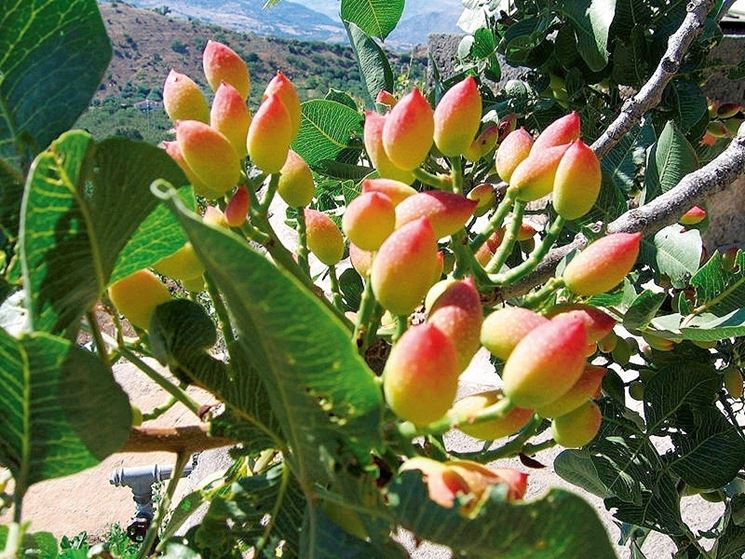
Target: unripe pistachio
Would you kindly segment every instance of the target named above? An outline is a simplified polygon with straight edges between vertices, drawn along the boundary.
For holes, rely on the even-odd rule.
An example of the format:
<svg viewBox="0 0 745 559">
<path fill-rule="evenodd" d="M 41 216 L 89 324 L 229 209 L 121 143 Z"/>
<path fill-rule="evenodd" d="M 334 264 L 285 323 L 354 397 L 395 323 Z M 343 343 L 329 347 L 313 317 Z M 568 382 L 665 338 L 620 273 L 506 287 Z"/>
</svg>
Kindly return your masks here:
<svg viewBox="0 0 745 559">
<path fill-rule="evenodd" d="M 411 171 L 404 171 L 395 166 L 391 161 L 385 151 L 383 143 L 383 130 L 387 117 L 371 111 L 365 111 L 364 136 L 364 142 L 367 153 L 372 163 L 377 170 L 381 177 L 403 182 L 408 185 L 414 182 L 414 177 Z"/>
<path fill-rule="evenodd" d="M 586 445 L 593 440 L 599 431 L 602 420 L 602 415 L 600 409 L 594 402 L 590 401 L 571 412 L 567 414 L 557 418 L 552 421 L 552 432 L 554 440 L 560 445 L 566 448 L 578 448 Z"/>
<path fill-rule="evenodd" d="M 485 157 L 495 149 L 500 133 L 500 126 L 496 125 L 490 125 L 481 132 L 470 144 L 463 154 L 466 159 L 471 162 L 475 162 L 479 161 Z"/>
<path fill-rule="evenodd" d="M 546 418 L 556 418 L 571 412 L 579 407 L 589 400 L 596 399 L 600 394 L 602 380 L 608 369 L 591 365 L 587 365 L 581 377 L 572 387 L 569 391 L 557 400 L 545 406 L 536 409 L 536 413 Z"/>
<path fill-rule="evenodd" d="M 737 265 L 737 257 L 739 249 L 736 245 L 728 248 L 723 252 L 722 257 L 722 265 L 725 270 L 729 271 L 733 271 Z"/>
<path fill-rule="evenodd" d="M 496 440 L 516 433 L 530 421 L 534 414 L 532 410 L 521 408 L 513 408 L 503 417 L 485 422 L 472 424 L 473 417 L 486 408 L 495 404 L 504 397 L 501 390 L 493 390 L 467 396 L 456 402 L 453 407 L 451 413 L 460 417 L 467 417 L 466 421 L 460 422 L 456 428 L 472 437 L 482 440 Z"/>
<path fill-rule="evenodd" d="M 377 250 L 386 238 L 393 232 L 396 219 L 395 209 L 390 199 L 386 195 L 376 192 L 362 193 L 348 205 L 342 219 L 342 229 L 352 243 L 365 250 L 373 251 Z"/>
<path fill-rule="evenodd" d="M 712 143 L 715 143 L 716 139 L 729 137 L 730 132 L 726 124 L 720 121 L 711 121 L 707 126 L 706 130 L 706 134 L 713 137 L 715 139 Z"/>
<path fill-rule="evenodd" d="M 390 108 L 396 105 L 397 101 L 395 97 L 389 92 L 385 90 L 381 90 L 376 97 L 375 103 L 379 104 L 384 105 Z"/>
<path fill-rule="evenodd" d="M 171 296 L 166 286 L 149 270 L 141 270 L 116 282 L 109 287 L 109 297 L 116 308 L 130 323 L 144 330 L 148 329 L 151 316 L 157 306 L 170 300 Z"/>
<path fill-rule="evenodd" d="M 236 89 L 245 102 L 250 92 L 250 75 L 246 64 L 236 52 L 229 47 L 221 43 L 209 40 L 205 48 L 202 59 L 204 72 L 208 82 L 213 91 L 217 91 L 222 81 Z"/>
<path fill-rule="evenodd" d="M 141 426 L 143 422 L 143 415 L 141 409 L 135 405 L 131 405 L 132 426 L 135 427 Z"/>
<path fill-rule="evenodd" d="M 267 86 L 262 98 L 262 103 L 275 94 L 286 108 L 291 121 L 291 134 L 290 141 L 295 138 L 300 128 L 302 111 L 300 101 L 294 85 L 282 72 L 278 72 Z"/>
<path fill-rule="evenodd" d="M 251 120 L 250 112 L 239 92 L 229 84 L 223 82 L 218 88 L 213 101 L 210 114 L 210 125 L 224 135 L 229 141 L 241 159 L 247 155 L 246 141 L 248 130 Z"/>
<path fill-rule="evenodd" d="M 621 365 L 626 365 L 629 363 L 631 356 L 636 352 L 632 350 L 631 344 L 624 338 L 618 337 L 617 340 L 616 347 L 612 350 L 612 354 L 613 360 Z"/>
<path fill-rule="evenodd" d="M 502 469 L 492 470 L 479 463 L 465 460 L 453 460 L 445 463 L 447 467 L 461 476 L 466 482 L 471 493 L 475 497 L 461 506 L 460 513 L 469 518 L 475 516 L 480 509 L 481 504 L 487 497 L 491 487 L 497 484 L 504 484 L 508 485 L 507 500 L 512 501 L 522 499 L 527 489 L 527 475 L 513 470 Z"/>
<path fill-rule="evenodd" d="M 240 186 L 235 192 L 226 207 L 224 213 L 225 219 L 230 227 L 240 227 L 245 223 L 247 218 L 250 204 L 249 195 L 246 186 Z"/>
<path fill-rule="evenodd" d="M 160 260 L 151 267 L 159 273 L 176 280 L 181 280 L 192 279 L 201 276 L 205 269 L 197 256 L 190 242 L 186 242 L 181 248 L 172 254 Z"/>
<path fill-rule="evenodd" d="M 729 119 L 737 115 L 743 108 L 739 103 L 723 103 L 718 107 L 717 112 L 717 116 L 722 119 Z"/>
<path fill-rule="evenodd" d="M 506 361 L 519 342 L 529 333 L 536 328 L 550 322 L 546 318 L 532 311 L 518 307 L 506 307 L 493 312 L 487 316 L 483 323 L 480 336 L 481 344 L 495 356 Z"/>
<path fill-rule="evenodd" d="M 643 332 L 642 337 L 647 344 L 652 348 L 656 350 L 665 352 L 673 349 L 675 345 L 673 341 L 662 337 L 657 335 L 650 332 Z"/>
<path fill-rule="evenodd" d="M 171 120 L 175 122 L 182 120 L 195 120 L 205 123 L 209 123 L 209 108 L 207 102 L 198 85 L 190 78 L 184 74 L 171 70 L 165 82 L 163 92 L 163 102 L 165 110 Z"/>
<path fill-rule="evenodd" d="M 531 224 L 527 223 L 521 223 L 521 224 L 516 237 L 517 241 L 522 242 L 529 241 L 533 239 L 537 233 L 536 229 Z"/>
<path fill-rule="evenodd" d="M 321 501 L 320 508 L 329 519 L 340 528 L 349 534 L 363 541 L 370 536 L 360 516 L 356 510 L 331 501 Z"/>
<path fill-rule="evenodd" d="M 436 326 L 453 342 L 458 359 L 460 371 L 465 370 L 480 347 L 480 332 L 483 319 L 483 313 L 479 295 L 472 277 L 462 280 L 456 281 L 449 285 L 435 301 L 429 313 L 427 321 Z"/>
<path fill-rule="evenodd" d="M 485 182 L 474 187 L 467 195 L 468 199 L 476 202 L 476 206 L 472 214 L 477 217 L 484 215 L 493 207 L 496 200 L 496 196 L 493 185 Z"/>
<path fill-rule="evenodd" d="M 611 316 L 599 309 L 590 305 L 579 303 L 563 303 L 553 307 L 544 315 L 548 318 L 554 318 L 558 316 L 569 316 L 580 319 L 584 322 L 588 341 L 593 343 L 599 341 L 611 333 L 616 322 Z"/>
<path fill-rule="evenodd" d="M 417 470 L 421 471 L 428 490 L 428 495 L 431 500 L 440 506 L 446 508 L 453 508 L 459 494 L 464 495 L 470 494 L 470 489 L 465 479 L 442 463 L 426 457 L 418 456 L 406 460 L 399 470 L 401 472 L 412 470 Z"/>
<path fill-rule="evenodd" d="M 216 130 L 201 122 L 190 120 L 186 120 L 176 123 L 176 138 L 181 152 L 186 162 L 193 172 L 208 189 L 220 195 L 233 188 L 239 182 L 241 169 L 239 157 L 226 137 Z"/>
<path fill-rule="evenodd" d="M 163 142 L 163 147 L 170 157 L 177 163 L 184 173 L 192 186 L 195 194 L 202 196 L 208 199 L 214 199 L 220 197 L 222 194 L 214 192 L 208 188 L 204 182 L 199 179 L 189 166 L 184 158 L 177 141 Z"/>
<path fill-rule="evenodd" d="M 205 286 L 204 275 L 200 275 L 193 278 L 181 280 L 183 288 L 192 293 L 199 293 L 205 290 Z"/>
<path fill-rule="evenodd" d="M 584 354 L 587 343 L 584 323 L 579 319 L 568 317 L 559 317 L 532 330 L 520 340 L 506 361 L 502 374 L 504 393 L 516 406 L 533 409 L 545 406 L 555 401 L 568 392 L 581 376 L 584 370 L 586 360 Z"/>
<path fill-rule="evenodd" d="M 366 278 L 370 271 L 374 255 L 373 252 L 363 250 L 352 243 L 349 244 L 349 254 L 352 265 L 357 272 L 362 278 Z"/>
<path fill-rule="evenodd" d="M 373 261 L 371 272 L 371 279 L 373 291 L 377 299 L 384 308 L 398 315 L 408 315 L 420 304 L 431 284 L 432 279 L 438 266 L 437 251 L 437 240 L 432 226 L 427 218 L 422 217 L 403 226 L 392 233 L 382 244 Z"/>
<path fill-rule="evenodd" d="M 424 323 L 408 329 L 393 347 L 383 373 L 383 385 L 386 401 L 396 415 L 417 425 L 425 425 L 440 418 L 450 409 L 456 394 L 459 372 L 455 349 L 448 337 L 432 324 Z"/>
<path fill-rule="evenodd" d="M 320 261 L 328 266 L 333 266 L 341 260 L 344 252 L 344 240 L 341 232 L 338 227 L 330 217 L 324 213 L 305 207 L 304 212 L 307 231 L 307 244 L 308 248 Z"/>
<path fill-rule="evenodd" d="M 430 314 L 435 303 L 439 298 L 451 285 L 455 284 L 458 280 L 451 278 L 445 278 L 434 283 L 425 296 L 424 307 L 426 313 Z"/>
<path fill-rule="evenodd" d="M 412 171 L 420 166 L 425 160 L 433 144 L 434 124 L 433 112 L 428 102 L 417 88 L 401 99 L 386 117 L 382 136 L 385 152 L 391 162 L 400 169 L 407 171 Z"/>
<path fill-rule="evenodd" d="M 225 228 L 230 228 L 226 218 L 222 211 L 218 208 L 214 206 L 207 206 L 204 213 L 203 218 L 203 223 L 216 227 Z"/>
<path fill-rule="evenodd" d="M 639 381 L 634 381 L 629 386 L 629 395 L 631 399 L 638 401 L 643 401 L 644 399 L 645 390 L 643 382 Z"/>
<path fill-rule="evenodd" d="M 733 366 L 729 366 L 724 372 L 723 377 L 724 386 L 729 396 L 735 399 L 740 399 L 743 397 L 744 389 L 743 378 L 740 370 Z"/>
<path fill-rule="evenodd" d="M 502 180 L 510 183 L 512 175 L 522 161 L 526 159 L 530 153 L 534 141 L 531 135 L 523 127 L 508 134 L 498 147 L 495 160 L 497 172 Z"/>
<path fill-rule="evenodd" d="M 280 172 L 280 176 L 277 191 L 281 198 L 291 207 L 303 207 L 308 205 L 312 200 L 315 193 L 315 185 L 311 169 L 303 159 L 293 150 L 289 150 L 286 160 Z"/>
<path fill-rule="evenodd" d="M 594 205 L 600 192 L 602 177 L 600 162 L 592 149 L 580 140 L 576 140 L 565 152 L 557 168 L 553 186 L 552 199 L 554 207 L 559 215 L 568 220 L 578 219 L 588 213 Z"/>
<path fill-rule="evenodd" d="M 730 135 L 734 136 L 738 135 L 739 130 L 745 119 L 739 118 L 732 118 L 725 121 L 725 125 Z"/>
<path fill-rule="evenodd" d="M 705 219 L 707 215 L 706 211 L 702 208 L 698 206 L 694 206 L 689 210 L 679 219 L 679 223 L 683 225 L 693 225 L 697 224 L 701 222 Z"/>
<path fill-rule="evenodd" d="M 534 201 L 551 193 L 559 164 L 569 145 L 551 147 L 538 151 L 532 150 L 530 155 L 519 164 L 512 174 L 510 181 L 510 187 L 516 191 L 518 200 L 525 201 Z"/>
<path fill-rule="evenodd" d="M 254 165 L 266 173 L 279 173 L 287 159 L 291 142 L 293 137 L 293 126 L 290 115 L 285 106 L 277 95 L 269 95 L 262 103 L 250 124 L 247 137 L 247 151 Z"/>
<path fill-rule="evenodd" d="M 707 130 L 704 134 L 699 143 L 702 145 L 710 146 L 714 146 L 717 142 L 717 137 L 712 134 L 708 131 L 708 127 L 707 126 Z"/>
<path fill-rule="evenodd" d="M 441 250 L 437 252 L 437 265 L 432 279 L 430 283 L 433 284 L 439 281 L 444 272 L 445 264 L 445 253 Z"/>
<path fill-rule="evenodd" d="M 396 229 L 421 217 L 428 217 L 435 232 L 436 238 L 440 238 L 454 233 L 461 229 L 472 215 L 477 203 L 461 195 L 449 192 L 439 191 L 428 191 L 418 193 L 409 197 L 398 205 L 395 209 L 396 219 Z"/>
<path fill-rule="evenodd" d="M 469 76 L 448 90 L 437 105 L 434 114 L 434 140 L 439 152 L 448 157 L 460 156 L 468 149 L 478 132 L 480 124 L 482 109 L 482 102 L 477 83 L 473 77 Z"/>
<path fill-rule="evenodd" d="M 617 286 L 632 269 L 638 256 L 642 233 L 616 233 L 601 238 L 592 243 L 575 257 L 566 267 L 563 274 L 563 278 L 568 288 L 573 292 L 579 295 L 586 296 L 596 295 L 610 290 Z"/>
<path fill-rule="evenodd" d="M 500 228 L 490 235 L 488 239 L 478 248 L 474 255 L 476 259 L 482 267 L 485 267 L 491 259 L 502 242 L 504 237 L 505 232 L 503 228 Z"/>
<path fill-rule="evenodd" d="M 428 489 L 429 498 L 440 506 L 446 508 L 453 508 L 458 501 L 458 497 L 465 497 L 458 511 L 460 515 L 469 518 L 477 514 L 482 504 L 488 497 L 492 486 L 499 484 L 507 484 L 507 501 L 521 500 L 527 490 L 527 474 L 508 469 L 490 469 L 478 463 L 464 460 L 454 460 L 443 463 L 427 458 L 419 456 L 408 460 L 400 467 L 400 472 L 408 470 L 420 470 Z"/>
<path fill-rule="evenodd" d="M 362 181 L 362 193 L 373 192 L 378 192 L 387 196 L 391 201 L 395 207 L 407 198 L 417 193 L 414 188 L 403 182 L 397 180 L 382 178 L 377 179 L 366 179 Z"/>
<path fill-rule="evenodd" d="M 580 137 L 581 122 L 579 116 L 575 111 L 550 124 L 536 139 L 531 153 L 538 153 L 548 148 L 571 143 Z"/>
</svg>

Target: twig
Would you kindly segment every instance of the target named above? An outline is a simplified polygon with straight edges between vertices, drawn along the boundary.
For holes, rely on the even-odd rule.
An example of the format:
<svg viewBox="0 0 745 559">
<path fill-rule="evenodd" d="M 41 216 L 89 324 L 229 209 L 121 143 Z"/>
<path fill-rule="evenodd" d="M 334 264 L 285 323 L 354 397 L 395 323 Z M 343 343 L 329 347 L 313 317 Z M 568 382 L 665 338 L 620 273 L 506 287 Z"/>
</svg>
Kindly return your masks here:
<svg viewBox="0 0 745 559">
<path fill-rule="evenodd" d="M 643 206 L 628 211 L 609 224 L 607 229 L 607 233 L 640 232 L 646 236 L 652 234 L 669 225 L 676 223 L 680 217 L 694 205 L 699 204 L 707 197 L 724 189 L 745 171 L 745 136 L 741 135 L 733 140 L 725 151 L 705 166 L 683 178 L 677 186 Z M 552 250 L 534 271 L 514 284 L 496 290 L 497 300 L 506 300 L 526 294 L 535 287 L 546 282 L 553 274 L 556 267 L 565 256 L 574 250 L 585 248 L 588 241 L 584 235 L 578 234 L 571 243 Z"/>
<path fill-rule="evenodd" d="M 603 157 L 640 121 L 644 114 L 661 102 L 663 91 L 679 70 L 680 66 L 694 39 L 702 32 L 707 14 L 715 4 L 715 0 L 694 0 L 688 4 L 688 12 L 683 22 L 679 28 L 669 39 L 667 49 L 651 77 L 642 87 L 637 94 L 626 101 L 619 115 L 593 144 L 592 148 L 599 158 Z"/>
<path fill-rule="evenodd" d="M 192 425 L 188 426 L 160 428 L 144 427 L 133 428 L 128 439 L 118 452 L 185 452 L 189 453 L 236 445 L 237 441 L 218 436 L 210 436 L 208 432 L 209 425 Z"/>
</svg>

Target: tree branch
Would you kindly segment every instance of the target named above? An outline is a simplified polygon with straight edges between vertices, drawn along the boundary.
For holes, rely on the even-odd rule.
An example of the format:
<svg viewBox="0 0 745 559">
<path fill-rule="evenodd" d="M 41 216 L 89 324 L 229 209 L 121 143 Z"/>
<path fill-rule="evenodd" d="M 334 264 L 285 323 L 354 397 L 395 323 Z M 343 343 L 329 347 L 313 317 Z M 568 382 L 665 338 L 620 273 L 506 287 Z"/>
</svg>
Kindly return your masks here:
<svg viewBox="0 0 745 559">
<path fill-rule="evenodd" d="M 667 85 L 677 73 L 684 58 L 693 41 L 702 32 L 707 14 L 715 4 L 715 0 L 694 0 L 688 4 L 688 12 L 681 26 L 669 39 L 667 49 L 654 72 L 637 94 L 627 100 L 618 116 L 591 146 L 599 158 L 603 157 L 640 121 L 644 114 L 661 102 L 663 91 Z"/>
<path fill-rule="evenodd" d="M 129 438 L 118 452 L 159 452 L 192 453 L 200 451 L 235 445 L 237 441 L 222 437 L 208 435 L 208 425 L 193 425 L 189 426 L 161 428 L 137 427 L 132 429 Z"/>
<path fill-rule="evenodd" d="M 680 217 L 694 205 L 699 204 L 707 197 L 724 189 L 745 172 L 745 126 L 742 126 L 738 135 L 723 153 L 702 168 L 685 176 L 676 187 L 661 195 L 642 207 L 630 210 L 609 224 L 607 229 L 607 233 L 640 232 L 645 236 L 652 234 L 669 225 L 676 223 Z M 578 234 L 571 243 L 552 250 L 535 270 L 523 279 L 512 285 L 497 289 L 495 294 L 498 300 L 506 300 L 526 294 L 532 289 L 551 278 L 558 263 L 573 250 L 583 248 L 588 244 L 585 235 Z M 602 223 L 598 222 L 593 227 L 599 231 Z"/>
</svg>

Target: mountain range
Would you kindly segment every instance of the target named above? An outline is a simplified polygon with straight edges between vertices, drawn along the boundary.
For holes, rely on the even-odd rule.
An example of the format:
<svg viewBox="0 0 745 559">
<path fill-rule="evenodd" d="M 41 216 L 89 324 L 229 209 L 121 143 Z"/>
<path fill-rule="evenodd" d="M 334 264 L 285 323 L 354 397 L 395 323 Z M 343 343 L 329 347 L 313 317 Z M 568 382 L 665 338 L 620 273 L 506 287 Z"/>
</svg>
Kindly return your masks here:
<svg viewBox="0 0 745 559">
<path fill-rule="evenodd" d="M 130 4 L 141 8 L 159 9 L 168 8 L 171 16 L 186 19 L 196 19 L 235 30 L 291 39 L 322 41 L 332 43 L 347 43 L 347 35 L 338 15 L 340 0 L 306 0 L 302 3 L 284 0 L 269 8 L 264 8 L 265 0 L 129 0 Z M 387 48 L 404 49 L 426 42 L 428 34 L 436 32 L 458 32 L 456 23 L 463 8 L 461 0 L 406 0 L 404 13 L 398 27 L 386 40 Z"/>
</svg>

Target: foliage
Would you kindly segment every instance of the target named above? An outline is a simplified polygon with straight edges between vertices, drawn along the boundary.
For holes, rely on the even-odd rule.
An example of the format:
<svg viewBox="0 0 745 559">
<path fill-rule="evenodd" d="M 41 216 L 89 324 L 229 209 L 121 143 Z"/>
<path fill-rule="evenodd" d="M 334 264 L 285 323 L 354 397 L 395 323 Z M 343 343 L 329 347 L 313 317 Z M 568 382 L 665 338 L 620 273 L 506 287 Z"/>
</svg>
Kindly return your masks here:
<svg viewBox="0 0 745 559">
<path fill-rule="evenodd" d="M 359 69 L 365 101 L 333 88 L 325 97 L 300 101 L 292 82 L 279 76 L 266 100 L 282 118 L 256 119 L 240 135 L 265 134 L 241 163 L 240 182 L 250 200 L 249 209 L 209 189 L 216 158 L 202 126 L 183 127 L 165 151 L 135 138 L 149 137 L 137 118 L 108 140 L 72 127 L 93 97 L 112 54 L 95 0 L 33 0 L 0 17 L 0 186 L 2 194 L 0 271 L 0 466 L 0 510 L 13 509 L 13 522 L 0 528 L 1 557 L 245 557 L 407 557 L 410 550 L 391 535 L 402 529 L 468 557 L 612 559 L 615 550 L 597 513 L 578 493 L 557 489 L 525 500 L 529 476 L 494 462 L 518 455 L 527 469 L 541 451 L 563 442 L 554 470 L 569 483 L 603 499 L 635 558 L 650 530 L 669 536 L 681 557 L 740 557 L 743 553 L 745 434 L 741 425 L 745 279 L 745 252 L 733 250 L 701 259 L 706 220 L 694 225 L 646 224 L 655 234 L 604 233 L 607 224 L 628 210 L 678 191 L 681 182 L 722 151 L 743 108 L 708 104 L 700 83 L 711 72 L 710 48 L 720 37 L 716 6 L 658 104 L 599 161 L 589 146 L 622 111 L 626 89 L 644 86 L 686 13 L 685 3 L 650 0 L 587 0 L 572 2 L 467 0 L 467 15 L 480 17 L 458 49 L 458 70 L 444 78 L 435 67 L 427 96 L 402 92 L 382 42 L 398 23 L 405 2 L 342 0 L 341 13 Z M 141 549 L 134 551 L 115 529 L 102 547 L 34 531 L 22 509 L 24 494 L 37 482 L 83 471 L 125 446 L 168 444 L 145 425 L 138 427 L 126 395 L 113 379 L 112 368 L 123 359 L 135 365 L 194 413 L 195 434 L 176 442 L 177 465 Z M 168 509 L 188 453 L 213 446 L 214 438 L 233 445 L 231 468 Z M 454 405 L 455 388 L 464 367 L 481 346 L 495 347 L 494 371 L 505 379 L 481 408 Z M 150 321 L 126 323 L 128 308 L 111 303 L 110 286 L 146 268 L 176 270 L 156 304 L 130 293 Z M 330 244 L 366 224 L 341 220 L 346 208 L 378 201 L 374 255 L 349 245 L 352 266 L 323 258 Z M 567 256 L 549 281 L 502 302 L 503 291 L 532 276 L 553 247 L 568 244 L 579 231 L 597 242 Z M 287 220 L 298 232 L 297 243 L 287 247 L 278 236 L 273 203 L 312 179 L 317 184 L 311 208 L 287 208 Z M 680 502 L 700 495 L 724 501 L 724 514 L 708 531 L 694 533 L 683 519 Z M 467 454 L 453 449 L 443 434 L 467 425 L 512 436 Z M 283 177 L 260 170 L 259 150 L 280 152 L 279 137 L 292 138 L 296 166 Z M 481 123 L 474 142 L 453 142 L 443 158 L 442 139 L 460 111 Z M 249 77 L 240 53 L 223 48 L 228 57 L 209 61 L 224 81 Z M 525 206 L 553 190 L 559 175 L 564 207 L 585 215 L 558 215 L 552 205 Z M 206 389 L 223 405 L 204 411 L 182 389 L 188 383 Z M 525 73 L 496 92 L 488 87 L 506 64 L 528 67 Z M 393 153 L 424 154 L 422 165 L 404 169 L 390 161 Z M 482 320 L 506 305 L 531 320 Z M 174 536 L 202 503 L 206 516 L 182 536 Z M 155 359 L 180 380 L 173 384 L 142 359 Z M 502 140 L 521 125 L 523 146 Z M 113 336 L 98 326 L 101 317 L 113 322 Z M 485 184 L 490 195 L 482 203 L 475 188 Z M 186 112 L 188 99 L 165 99 Z M 314 45 L 291 44 L 297 56 Z M 194 50 L 174 40 L 171 50 Z M 221 209 L 232 208 L 229 227 Z"/>
</svg>

